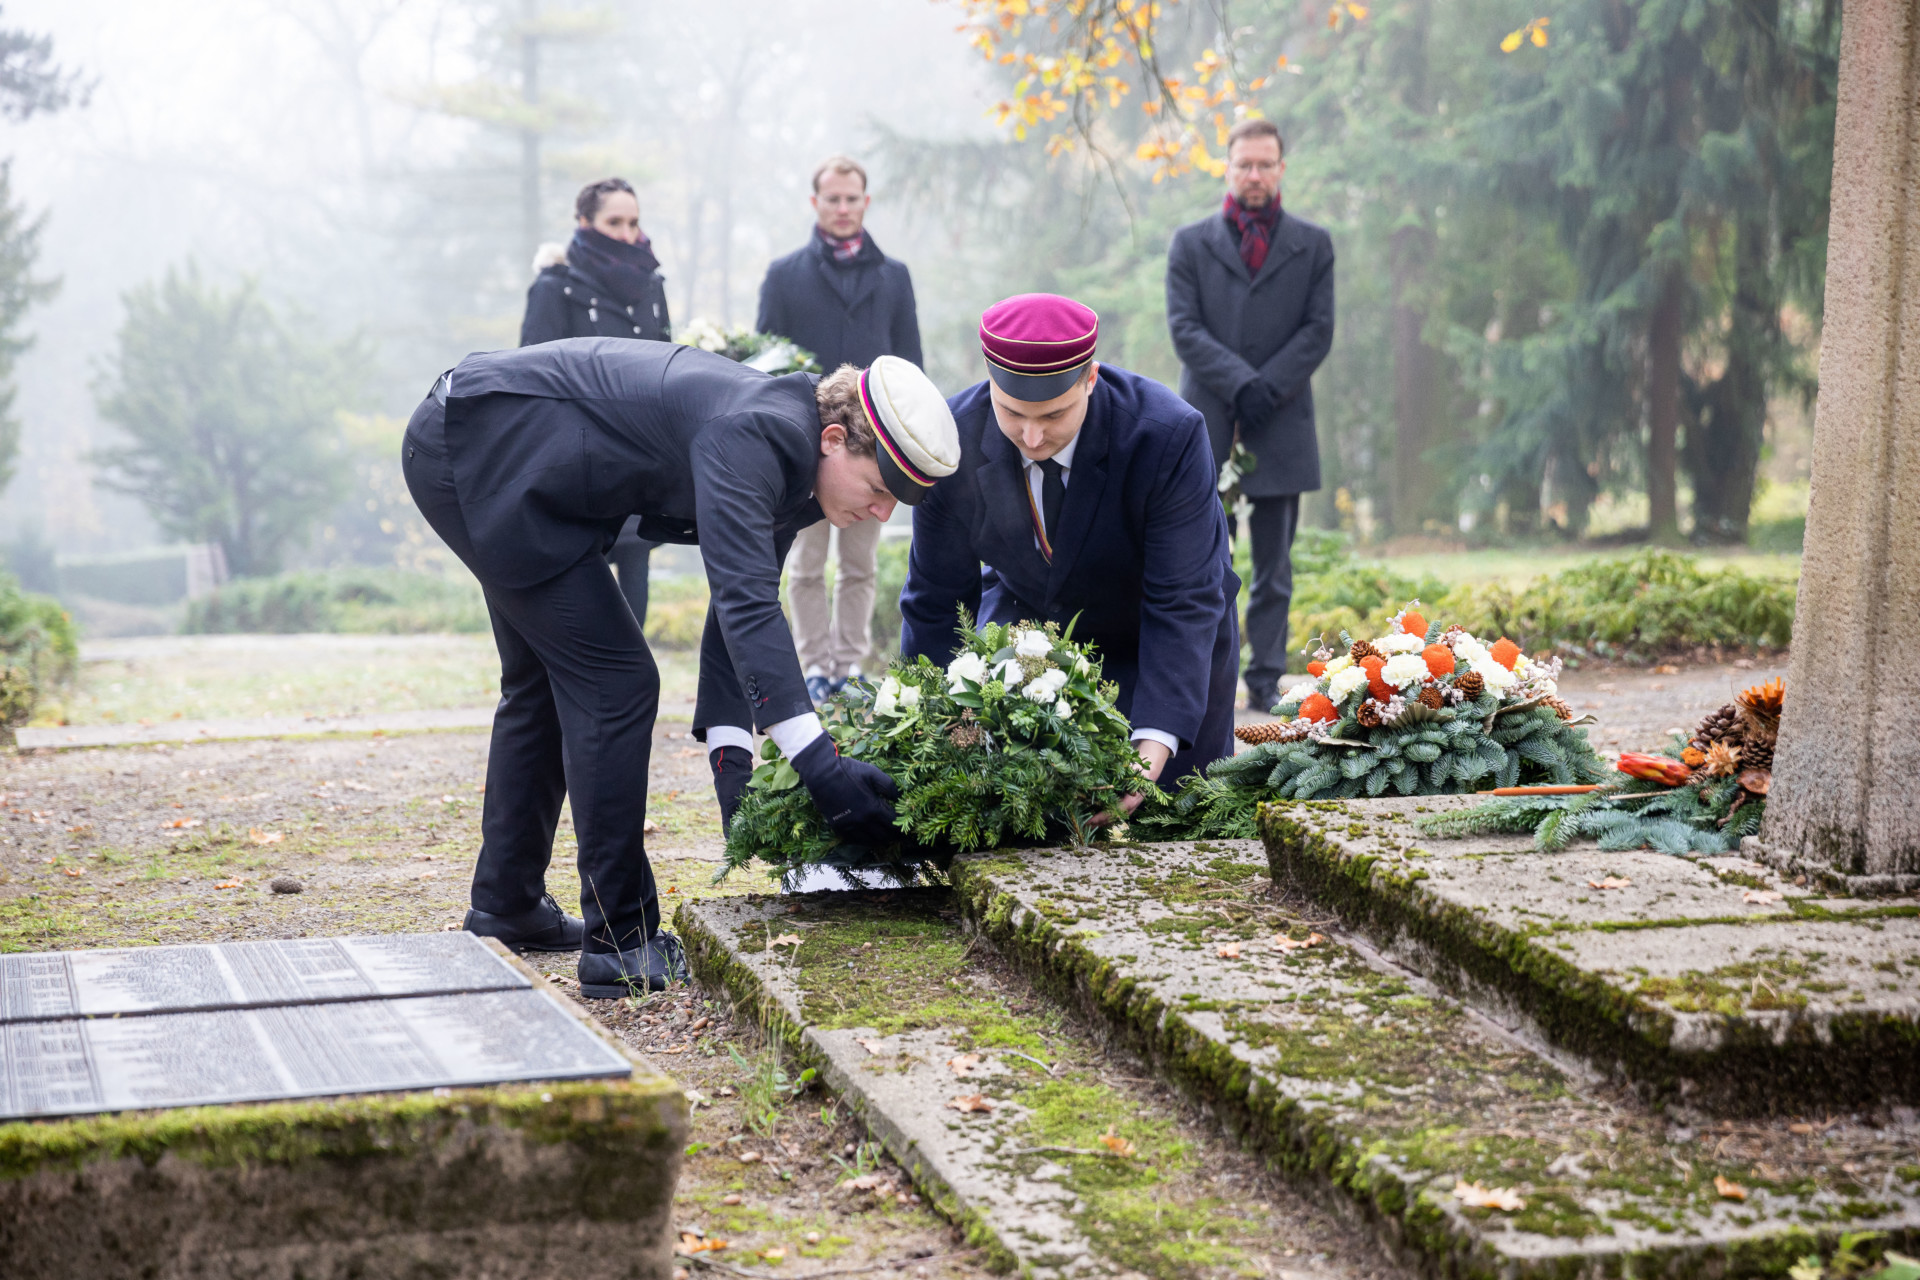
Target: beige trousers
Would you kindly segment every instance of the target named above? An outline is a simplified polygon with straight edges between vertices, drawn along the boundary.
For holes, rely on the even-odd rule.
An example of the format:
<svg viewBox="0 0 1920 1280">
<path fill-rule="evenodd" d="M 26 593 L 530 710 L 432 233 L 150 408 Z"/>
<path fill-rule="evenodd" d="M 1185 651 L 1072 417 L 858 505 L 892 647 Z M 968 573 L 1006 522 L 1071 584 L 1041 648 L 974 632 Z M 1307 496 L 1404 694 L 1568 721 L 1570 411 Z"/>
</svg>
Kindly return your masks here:
<svg viewBox="0 0 1920 1280">
<path fill-rule="evenodd" d="M 793 543 L 788 564 L 788 593 L 798 657 L 804 673 L 844 679 L 856 665 L 871 675 L 873 668 L 872 617 L 881 522 L 868 519 L 836 532 L 825 519 L 801 531 Z M 838 567 L 831 609 L 827 597 L 824 572 L 831 538 L 838 542 Z"/>
</svg>

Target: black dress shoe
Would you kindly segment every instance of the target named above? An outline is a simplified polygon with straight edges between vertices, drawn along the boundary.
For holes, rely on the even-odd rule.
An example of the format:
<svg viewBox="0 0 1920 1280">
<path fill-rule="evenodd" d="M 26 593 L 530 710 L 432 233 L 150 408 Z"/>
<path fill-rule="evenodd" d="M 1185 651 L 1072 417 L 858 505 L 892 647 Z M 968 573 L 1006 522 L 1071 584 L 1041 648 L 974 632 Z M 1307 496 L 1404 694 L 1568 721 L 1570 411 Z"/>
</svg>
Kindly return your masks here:
<svg viewBox="0 0 1920 1280">
<path fill-rule="evenodd" d="M 600 999 L 618 998 L 666 989 L 670 982 L 688 980 L 688 969 L 681 941 L 673 933 L 662 931 L 638 947 L 616 953 L 586 952 L 581 955 L 577 972 L 581 996 Z"/>
<path fill-rule="evenodd" d="M 496 915 L 472 909 L 467 912 L 464 923 L 465 930 L 479 936 L 496 938 L 515 952 L 534 951 L 558 952 L 579 951 L 584 937 L 584 921 L 567 915 L 549 893 L 536 907 L 526 912 L 510 915 Z"/>
</svg>

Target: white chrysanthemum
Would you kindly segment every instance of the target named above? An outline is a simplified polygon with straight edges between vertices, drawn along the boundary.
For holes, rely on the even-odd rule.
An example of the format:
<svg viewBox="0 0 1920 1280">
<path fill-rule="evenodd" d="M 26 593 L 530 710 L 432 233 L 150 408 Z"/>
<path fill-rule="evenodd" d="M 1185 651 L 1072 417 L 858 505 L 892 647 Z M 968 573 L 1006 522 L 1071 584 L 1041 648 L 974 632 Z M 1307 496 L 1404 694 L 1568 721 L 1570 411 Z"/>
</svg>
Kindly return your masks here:
<svg viewBox="0 0 1920 1280">
<path fill-rule="evenodd" d="M 1382 669 L 1382 680 L 1398 688 L 1404 688 L 1419 684 L 1427 679 L 1431 673 L 1423 658 L 1417 654 L 1401 653 L 1389 658 Z"/>
<path fill-rule="evenodd" d="M 1070 720 L 1072 716 L 1072 708 L 1068 700 L 1062 697 L 1055 703 L 1054 714 L 1064 720 Z"/>
<path fill-rule="evenodd" d="M 962 679 L 969 680 L 977 684 L 984 684 L 987 679 L 987 666 L 984 658 L 972 651 L 967 651 L 957 655 L 945 670 L 950 683 L 950 692 L 962 692 L 962 687 L 960 683 Z"/>
<path fill-rule="evenodd" d="M 1460 633 L 1454 640 L 1453 647 L 1457 657 L 1464 659 L 1473 667 L 1492 659 L 1489 650 L 1469 633 Z"/>
<path fill-rule="evenodd" d="M 1297 684 L 1288 689 L 1280 698 L 1278 703 L 1279 707 L 1287 707 L 1296 705 L 1303 701 L 1315 688 L 1314 682 L 1306 681 Z"/>
<path fill-rule="evenodd" d="M 1516 678 L 1511 671 L 1489 658 L 1482 662 L 1476 662 L 1472 669 L 1481 676 L 1487 688 L 1497 693 L 1506 691 L 1514 685 Z"/>
<path fill-rule="evenodd" d="M 904 711 L 911 711 L 917 708 L 921 698 L 921 689 L 918 685 L 906 684 L 901 687 L 899 698 L 899 706 Z"/>
<path fill-rule="evenodd" d="M 1369 684 L 1366 669 L 1351 665 L 1329 677 L 1327 696 L 1337 704 L 1343 701 L 1353 693 L 1364 688 Z"/>
<path fill-rule="evenodd" d="M 1425 647 L 1422 637 L 1413 636 L 1403 631 L 1395 631 L 1371 641 L 1375 648 L 1383 654 L 1402 654 L 1416 652 Z"/>
<path fill-rule="evenodd" d="M 900 685 L 896 679 L 889 677 L 881 681 L 876 694 L 874 704 L 875 715 L 888 716 L 896 714 Z"/>
<path fill-rule="evenodd" d="M 1045 657 L 1051 652 L 1052 642 L 1045 632 L 1037 630 L 1027 630 L 1017 634 L 1015 646 L 1016 655 L 1022 657 Z"/>
<path fill-rule="evenodd" d="M 1342 654 L 1327 662 L 1324 673 L 1329 676 L 1352 668 L 1356 665 L 1350 654 Z"/>
</svg>

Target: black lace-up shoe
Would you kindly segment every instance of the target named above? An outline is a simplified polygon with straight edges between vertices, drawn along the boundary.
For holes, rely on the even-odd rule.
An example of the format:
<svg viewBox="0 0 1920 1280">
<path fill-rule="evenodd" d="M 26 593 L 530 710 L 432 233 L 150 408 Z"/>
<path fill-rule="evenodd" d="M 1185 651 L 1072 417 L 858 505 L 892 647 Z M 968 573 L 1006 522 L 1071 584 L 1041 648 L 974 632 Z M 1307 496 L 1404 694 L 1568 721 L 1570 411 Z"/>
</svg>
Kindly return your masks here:
<svg viewBox="0 0 1920 1280">
<path fill-rule="evenodd" d="M 584 935 L 584 921 L 567 915 L 549 893 L 534 909 L 511 915 L 496 915 L 472 909 L 467 912 L 464 923 L 465 930 L 479 936 L 496 938 L 515 952 L 533 951 L 554 952 L 579 951 Z"/>
<path fill-rule="evenodd" d="M 672 982 L 688 980 L 688 967 L 680 938 L 663 930 L 641 946 L 615 953 L 586 952 L 581 955 L 577 973 L 581 995 L 586 998 L 601 999 L 617 998 L 663 990 Z"/>
</svg>

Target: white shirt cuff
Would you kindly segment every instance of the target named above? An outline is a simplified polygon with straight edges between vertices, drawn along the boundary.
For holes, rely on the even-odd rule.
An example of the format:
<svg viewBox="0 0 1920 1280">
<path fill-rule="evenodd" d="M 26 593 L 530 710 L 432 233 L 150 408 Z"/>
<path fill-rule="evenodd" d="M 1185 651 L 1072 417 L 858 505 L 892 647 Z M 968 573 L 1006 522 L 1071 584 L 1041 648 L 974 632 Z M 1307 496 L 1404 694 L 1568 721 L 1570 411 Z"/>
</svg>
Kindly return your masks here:
<svg viewBox="0 0 1920 1280">
<path fill-rule="evenodd" d="M 754 750 L 753 735 L 742 727 L 721 725 L 723 726 L 709 726 L 706 731 L 706 743 L 710 755 L 724 747 L 735 746 L 745 749 L 751 755 Z"/>
<path fill-rule="evenodd" d="M 823 725 L 817 713 L 809 712 L 774 724 L 767 728 L 767 735 L 772 738 L 782 753 L 790 760 L 825 732 Z M 709 741 L 712 741 L 712 730 L 709 730 Z"/>
<path fill-rule="evenodd" d="M 1150 728 L 1137 728 L 1132 731 L 1131 740 L 1137 742 L 1143 740 L 1157 742 L 1167 747 L 1171 753 L 1177 754 L 1179 749 L 1179 741 L 1177 737 L 1166 732 Z M 713 731 L 709 729 L 709 741 L 711 741 Z"/>
</svg>

